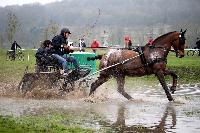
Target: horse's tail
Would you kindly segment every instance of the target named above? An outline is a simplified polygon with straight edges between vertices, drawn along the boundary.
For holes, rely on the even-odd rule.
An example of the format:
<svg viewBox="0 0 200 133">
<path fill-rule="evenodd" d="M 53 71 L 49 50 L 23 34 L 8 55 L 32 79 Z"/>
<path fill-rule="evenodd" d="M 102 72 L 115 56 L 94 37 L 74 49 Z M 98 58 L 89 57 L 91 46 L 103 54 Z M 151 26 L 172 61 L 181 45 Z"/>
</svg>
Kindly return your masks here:
<svg viewBox="0 0 200 133">
<path fill-rule="evenodd" d="M 103 55 L 99 55 L 92 57 L 88 57 L 87 59 L 88 61 L 93 60 L 91 61 L 97 60 L 101 60 Z"/>
</svg>

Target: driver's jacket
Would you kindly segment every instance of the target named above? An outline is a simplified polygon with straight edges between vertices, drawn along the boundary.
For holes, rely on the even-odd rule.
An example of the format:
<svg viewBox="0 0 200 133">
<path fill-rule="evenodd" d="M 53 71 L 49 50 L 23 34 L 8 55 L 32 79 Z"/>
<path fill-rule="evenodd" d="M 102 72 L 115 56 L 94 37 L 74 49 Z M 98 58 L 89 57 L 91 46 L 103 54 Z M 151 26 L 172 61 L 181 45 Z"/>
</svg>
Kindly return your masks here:
<svg viewBox="0 0 200 133">
<path fill-rule="evenodd" d="M 68 41 L 63 37 L 65 36 L 59 35 L 55 36 L 52 40 L 53 48 L 53 54 L 57 54 L 61 56 L 63 56 L 65 54 L 69 54 L 69 53 L 73 51 L 71 49 L 70 51 L 70 46 L 66 46 L 68 47 L 64 49 L 64 45 L 67 45 L 68 43 Z"/>
<path fill-rule="evenodd" d="M 64 50 L 63 45 L 67 44 L 67 42 L 65 38 L 63 37 L 65 36 L 59 35 L 55 36 L 52 40 L 53 48 L 55 50 L 54 53 L 54 54 L 63 55 L 64 55 Z"/>
</svg>

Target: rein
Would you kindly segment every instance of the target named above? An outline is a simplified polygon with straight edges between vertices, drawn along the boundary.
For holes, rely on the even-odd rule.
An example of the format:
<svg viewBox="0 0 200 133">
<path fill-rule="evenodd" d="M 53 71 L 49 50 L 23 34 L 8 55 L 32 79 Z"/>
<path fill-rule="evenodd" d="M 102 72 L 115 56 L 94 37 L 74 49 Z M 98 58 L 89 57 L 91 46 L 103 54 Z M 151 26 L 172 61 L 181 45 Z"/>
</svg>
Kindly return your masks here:
<svg viewBox="0 0 200 133">
<path fill-rule="evenodd" d="M 150 46 L 148 47 L 153 48 L 159 48 L 164 50 L 165 51 L 167 50 L 163 47 Z M 176 54 L 176 51 L 174 50 L 169 49 L 171 50 L 168 51 L 175 52 Z"/>
<path fill-rule="evenodd" d="M 96 74 L 106 70 L 110 68 L 114 67 L 118 65 L 123 64 L 129 61 L 130 60 L 134 59 L 141 56 L 141 54 L 136 55 L 138 56 L 134 56 L 132 57 L 127 59 L 115 64 L 109 66 L 95 72 L 86 76 L 86 77 L 81 78 L 78 80 L 83 80 Z"/>
<path fill-rule="evenodd" d="M 114 67 L 118 65 L 123 64 L 129 61 L 138 57 L 140 57 L 145 54 L 142 52 L 143 53 L 138 52 L 139 53 L 138 55 L 127 59 L 115 64 L 109 66 L 95 72 L 86 76 L 86 77 L 81 78 L 78 80 L 83 80 L 96 74 L 106 70 L 110 68 Z M 145 65 L 140 67 L 145 67 L 145 69 L 148 67 L 148 65 L 152 64 L 153 63 L 165 61 L 166 63 L 166 59 L 164 58 L 159 58 L 155 60 L 150 62 L 147 62 L 144 64 Z M 167 51 L 167 49 L 163 47 L 159 47 L 152 45 L 154 46 L 148 46 L 151 48 L 159 48 L 163 50 L 163 51 Z M 175 50 L 171 50 L 171 48 L 169 51 L 177 53 Z M 148 72 L 149 71 L 145 70 L 146 72 L 148 75 Z M 122 48 L 118 48 L 116 49 L 120 49 Z M 173 40 L 172 44 L 174 42 Z M 103 48 L 105 48 L 104 46 Z M 139 66 L 138 68 L 140 68 Z"/>
<path fill-rule="evenodd" d="M 137 52 L 140 53 L 136 56 L 134 56 L 132 57 L 127 59 L 115 64 L 109 66 L 95 72 L 84 77 L 79 79 L 80 80 L 78 81 L 83 80 L 92 76 L 96 74 L 106 70 L 110 68 L 114 67 L 118 65 L 123 64 L 129 61 L 138 57 L 142 56 L 144 53 L 141 53 Z M 165 61 L 165 59 L 156 59 L 156 61 L 153 61 L 149 63 L 145 63 L 145 65 L 143 66 L 140 67 L 146 67 L 150 64 L 161 61 Z M 157 48 L 161 48 L 165 50 L 167 50 L 165 48 L 161 47 L 157 47 L 153 46 L 154 49 L 154 47 Z M 139 66 L 138 68 L 140 68 Z"/>
</svg>

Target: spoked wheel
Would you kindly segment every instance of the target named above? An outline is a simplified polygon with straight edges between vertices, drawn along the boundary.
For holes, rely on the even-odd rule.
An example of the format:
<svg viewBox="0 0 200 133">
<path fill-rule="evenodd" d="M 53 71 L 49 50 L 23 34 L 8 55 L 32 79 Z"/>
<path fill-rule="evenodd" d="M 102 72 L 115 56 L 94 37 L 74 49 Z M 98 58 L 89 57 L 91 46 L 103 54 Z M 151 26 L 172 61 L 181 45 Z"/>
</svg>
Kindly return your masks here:
<svg viewBox="0 0 200 133">
<path fill-rule="evenodd" d="M 188 56 L 194 56 L 195 51 L 193 50 L 189 50 L 187 53 Z"/>
<path fill-rule="evenodd" d="M 7 51 L 6 55 L 6 59 L 7 61 L 12 60 L 14 60 L 13 57 L 14 56 L 12 52 L 11 51 Z"/>
<path fill-rule="evenodd" d="M 20 61 L 24 61 L 24 59 L 25 55 L 23 53 L 19 53 L 18 58 Z"/>
</svg>

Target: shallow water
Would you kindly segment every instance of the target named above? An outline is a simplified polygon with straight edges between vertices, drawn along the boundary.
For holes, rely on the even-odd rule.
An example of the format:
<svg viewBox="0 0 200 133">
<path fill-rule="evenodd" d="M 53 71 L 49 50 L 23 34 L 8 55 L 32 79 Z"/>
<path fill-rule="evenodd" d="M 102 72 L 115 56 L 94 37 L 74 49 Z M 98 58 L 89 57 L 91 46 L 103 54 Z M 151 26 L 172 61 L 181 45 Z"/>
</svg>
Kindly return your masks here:
<svg viewBox="0 0 200 133">
<path fill-rule="evenodd" d="M 103 87 L 99 89 L 97 93 L 93 99 L 95 102 L 91 103 L 87 98 L 83 98 L 70 100 L 63 99 L 47 100 L 39 100 L 18 98 L 14 98 L 0 97 L 0 115 L 12 115 L 16 116 L 27 115 L 33 115 L 50 114 L 54 112 L 62 114 L 70 114 L 73 119 L 69 121 L 67 120 L 62 122 L 67 125 L 79 125 L 83 127 L 87 127 L 96 129 L 98 133 L 99 132 L 113 131 L 114 132 L 163 132 L 196 133 L 200 132 L 200 84 L 189 84 L 179 85 L 176 92 L 173 96 L 175 100 L 174 102 L 168 102 L 168 101 L 161 86 L 152 84 L 135 85 L 134 88 L 127 89 L 127 92 L 136 100 L 128 101 L 124 98 L 114 89 Z"/>
</svg>

